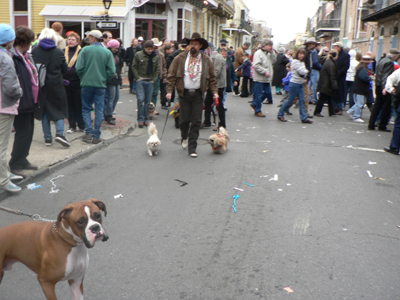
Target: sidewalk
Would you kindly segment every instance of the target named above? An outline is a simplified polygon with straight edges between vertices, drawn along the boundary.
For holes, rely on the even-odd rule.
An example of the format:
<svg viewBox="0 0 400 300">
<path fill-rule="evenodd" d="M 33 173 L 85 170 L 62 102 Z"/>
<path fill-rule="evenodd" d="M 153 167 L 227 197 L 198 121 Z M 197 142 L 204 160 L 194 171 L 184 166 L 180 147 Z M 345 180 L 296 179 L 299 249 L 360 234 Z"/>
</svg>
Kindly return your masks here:
<svg viewBox="0 0 400 300">
<path fill-rule="evenodd" d="M 18 186 L 25 187 L 25 182 L 35 177 L 49 173 L 51 169 L 60 167 L 62 165 L 72 162 L 81 156 L 86 155 L 103 147 L 120 136 L 126 135 L 134 130 L 136 121 L 129 117 L 114 114 L 116 125 L 110 125 L 103 121 L 101 128 L 102 133 L 100 138 L 105 141 L 98 144 L 88 144 L 80 139 L 86 133 L 77 131 L 71 134 L 66 134 L 69 127 L 67 119 L 65 121 L 65 128 L 64 132 L 67 139 L 70 143 L 70 147 L 67 148 L 54 141 L 55 135 L 55 129 L 54 122 L 51 122 L 51 130 L 53 137 L 53 144 L 50 146 L 45 146 L 41 121 L 35 120 L 35 126 L 33 139 L 28 159 L 32 164 L 36 165 L 40 168 L 36 171 L 30 170 L 23 170 L 27 177 L 23 181 L 15 182 Z M 7 155 L 9 160 L 12 149 L 14 140 L 14 133 L 12 133 L 9 144 Z M 7 192 L 0 190 L 0 201 L 11 194 Z M 94 119 L 94 113 L 92 113 L 92 119 Z"/>
</svg>

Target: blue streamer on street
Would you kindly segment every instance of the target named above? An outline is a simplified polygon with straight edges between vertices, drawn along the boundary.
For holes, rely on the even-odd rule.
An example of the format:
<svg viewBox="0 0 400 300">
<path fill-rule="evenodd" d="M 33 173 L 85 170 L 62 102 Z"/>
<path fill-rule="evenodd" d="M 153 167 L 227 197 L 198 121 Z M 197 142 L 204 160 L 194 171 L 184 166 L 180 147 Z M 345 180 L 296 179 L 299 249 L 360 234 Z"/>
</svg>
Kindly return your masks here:
<svg viewBox="0 0 400 300">
<path fill-rule="evenodd" d="M 236 211 L 237 213 L 236 204 L 236 199 L 237 201 L 240 197 L 240 195 L 233 195 L 235 196 L 231 197 L 231 199 L 234 199 L 234 203 L 232 207 L 233 207 L 235 213 Z"/>
</svg>

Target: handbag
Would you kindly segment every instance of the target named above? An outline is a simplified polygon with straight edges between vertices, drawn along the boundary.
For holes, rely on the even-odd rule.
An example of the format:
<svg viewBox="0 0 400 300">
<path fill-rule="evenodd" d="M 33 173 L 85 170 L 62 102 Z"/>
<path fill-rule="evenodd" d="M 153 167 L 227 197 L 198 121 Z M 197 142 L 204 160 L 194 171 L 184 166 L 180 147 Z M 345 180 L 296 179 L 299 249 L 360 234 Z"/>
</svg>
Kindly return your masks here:
<svg viewBox="0 0 400 300">
<path fill-rule="evenodd" d="M 41 88 L 45 85 L 45 83 L 47 73 L 47 69 L 45 65 L 46 64 L 40 63 L 36 63 L 36 67 L 38 71 L 38 76 L 40 89 Z"/>
</svg>

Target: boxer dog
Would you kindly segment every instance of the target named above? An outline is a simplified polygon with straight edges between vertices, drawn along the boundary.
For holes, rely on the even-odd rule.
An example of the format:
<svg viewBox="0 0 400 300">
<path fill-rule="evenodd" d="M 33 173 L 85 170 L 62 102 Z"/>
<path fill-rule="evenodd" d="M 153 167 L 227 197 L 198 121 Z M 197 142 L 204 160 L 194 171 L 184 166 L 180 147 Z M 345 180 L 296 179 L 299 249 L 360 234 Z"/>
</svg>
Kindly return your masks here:
<svg viewBox="0 0 400 300">
<path fill-rule="evenodd" d="M 102 225 L 101 210 L 107 215 L 106 206 L 102 201 L 93 198 L 88 200 L 66 205 L 59 213 L 56 222 L 39 222 L 35 221 L 18 223 L 4 227 L 0 229 L 0 284 L 5 271 L 10 270 L 15 262 L 21 262 L 35 273 L 47 300 L 57 300 L 55 286 L 58 281 L 68 280 L 73 300 L 83 300 L 83 279 L 87 269 L 89 261 L 88 248 L 92 248 L 97 240 L 105 241 L 109 238 Z"/>
</svg>

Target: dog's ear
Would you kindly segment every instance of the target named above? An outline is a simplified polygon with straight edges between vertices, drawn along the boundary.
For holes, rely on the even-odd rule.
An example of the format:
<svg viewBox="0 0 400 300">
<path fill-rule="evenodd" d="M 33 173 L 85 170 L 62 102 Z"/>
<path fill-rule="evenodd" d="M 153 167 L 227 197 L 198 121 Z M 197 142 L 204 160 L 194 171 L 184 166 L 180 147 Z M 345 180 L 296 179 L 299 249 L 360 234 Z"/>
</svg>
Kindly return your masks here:
<svg viewBox="0 0 400 300">
<path fill-rule="evenodd" d="M 104 216 L 108 215 L 107 214 L 106 205 L 101 201 L 97 199 L 93 198 L 92 198 L 89 200 L 95 204 L 95 205 L 99 207 L 99 209 L 103 211 L 104 212 Z"/>
<path fill-rule="evenodd" d="M 73 209 L 74 208 L 70 206 L 72 205 L 67 205 L 67 207 L 66 205 L 58 215 L 57 220 L 58 223 L 62 221 L 62 219 L 67 219 L 71 213 Z"/>
</svg>

